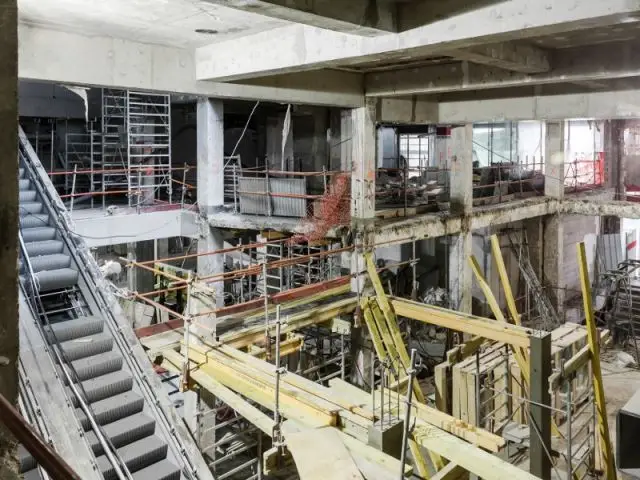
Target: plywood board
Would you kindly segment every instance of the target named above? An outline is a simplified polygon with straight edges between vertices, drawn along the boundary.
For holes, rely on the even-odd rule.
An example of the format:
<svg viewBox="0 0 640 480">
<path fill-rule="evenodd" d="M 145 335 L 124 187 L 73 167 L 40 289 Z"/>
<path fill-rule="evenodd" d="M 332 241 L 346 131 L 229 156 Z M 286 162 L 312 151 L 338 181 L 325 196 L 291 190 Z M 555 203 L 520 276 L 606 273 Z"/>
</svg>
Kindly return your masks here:
<svg viewBox="0 0 640 480">
<path fill-rule="evenodd" d="M 298 432 L 285 432 L 287 447 L 291 453 L 295 463 L 301 480 L 324 480 L 328 478 L 339 480 L 363 480 L 363 477 L 351 455 L 345 446 L 340 435 L 335 429 L 327 428 L 303 430 Z"/>
</svg>

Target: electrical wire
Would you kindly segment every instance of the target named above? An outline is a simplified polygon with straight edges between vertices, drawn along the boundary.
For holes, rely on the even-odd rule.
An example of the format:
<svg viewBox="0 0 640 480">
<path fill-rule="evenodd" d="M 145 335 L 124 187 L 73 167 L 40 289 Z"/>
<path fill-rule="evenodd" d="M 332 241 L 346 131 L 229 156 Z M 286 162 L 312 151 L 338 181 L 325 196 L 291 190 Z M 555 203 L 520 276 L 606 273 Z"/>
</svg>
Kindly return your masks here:
<svg viewBox="0 0 640 480">
<path fill-rule="evenodd" d="M 257 101 L 254 106 L 249 116 L 241 134 L 231 153 L 230 157 L 233 157 L 235 154 L 239 145 L 245 134 L 250 122 L 255 111 L 259 105 L 261 101 Z M 224 166 L 226 167 L 231 160 L 229 160 Z"/>
</svg>

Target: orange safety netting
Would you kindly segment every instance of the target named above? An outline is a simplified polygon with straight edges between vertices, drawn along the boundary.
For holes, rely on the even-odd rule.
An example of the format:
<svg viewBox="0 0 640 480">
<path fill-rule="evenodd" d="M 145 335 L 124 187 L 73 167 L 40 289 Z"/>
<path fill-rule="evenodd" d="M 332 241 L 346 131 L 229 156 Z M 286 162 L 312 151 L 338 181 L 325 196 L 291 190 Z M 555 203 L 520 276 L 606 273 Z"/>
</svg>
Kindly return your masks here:
<svg viewBox="0 0 640 480">
<path fill-rule="evenodd" d="M 350 186 L 351 180 L 350 175 L 346 174 L 334 175 L 327 192 L 320 198 L 314 202 L 312 215 L 303 220 L 307 233 L 294 235 L 290 240 L 290 243 L 295 244 L 305 242 L 312 242 L 320 240 L 324 238 L 331 228 L 349 224 L 351 219 L 350 214 Z"/>
</svg>

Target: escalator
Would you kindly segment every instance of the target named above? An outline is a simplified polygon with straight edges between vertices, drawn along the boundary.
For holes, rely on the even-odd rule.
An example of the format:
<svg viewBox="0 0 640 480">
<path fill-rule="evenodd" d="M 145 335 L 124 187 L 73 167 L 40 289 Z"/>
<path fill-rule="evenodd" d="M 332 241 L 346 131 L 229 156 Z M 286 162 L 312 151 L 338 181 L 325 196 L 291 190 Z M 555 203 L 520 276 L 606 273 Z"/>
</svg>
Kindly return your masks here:
<svg viewBox="0 0 640 480">
<path fill-rule="evenodd" d="M 73 234 L 71 220 L 22 131 L 20 137 L 19 199 L 21 252 L 19 266 L 22 291 L 48 350 L 74 416 L 91 453 L 94 468 L 104 480 L 139 479 L 149 480 L 214 479 L 174 411 L 170 412 L 170 404 L 154 374 L 125 319 L 114 312 L 114 300 L 105 289 L 96 265 L 83 242 Z M 33 472 L 33 478 L 41 478 L 35 462 L 28 453 L 21 449 L 21 463 L 24 473 Z"/>
</svg>

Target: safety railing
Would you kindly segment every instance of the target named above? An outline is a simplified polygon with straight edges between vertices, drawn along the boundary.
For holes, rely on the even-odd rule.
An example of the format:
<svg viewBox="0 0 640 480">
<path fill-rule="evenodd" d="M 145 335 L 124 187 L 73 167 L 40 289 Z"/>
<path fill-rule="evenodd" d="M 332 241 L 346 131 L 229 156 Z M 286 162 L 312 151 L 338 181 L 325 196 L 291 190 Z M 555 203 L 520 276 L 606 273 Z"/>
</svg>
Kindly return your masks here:
<svg viewBox="0 0 640 480">
<path fill-rule="evenodd" d="M 528 156 L 518 157 L 515 162 L 509 162 L 495 163 L 491 165 L 474 167 L 473 176 L 473 202 L 475 206 L 504 203 L 517 199 L 544 195 L 544 161 L 542 157 Z"/>
</svg>

